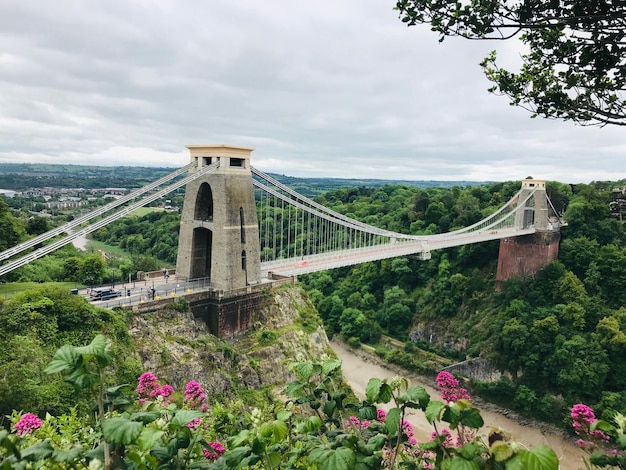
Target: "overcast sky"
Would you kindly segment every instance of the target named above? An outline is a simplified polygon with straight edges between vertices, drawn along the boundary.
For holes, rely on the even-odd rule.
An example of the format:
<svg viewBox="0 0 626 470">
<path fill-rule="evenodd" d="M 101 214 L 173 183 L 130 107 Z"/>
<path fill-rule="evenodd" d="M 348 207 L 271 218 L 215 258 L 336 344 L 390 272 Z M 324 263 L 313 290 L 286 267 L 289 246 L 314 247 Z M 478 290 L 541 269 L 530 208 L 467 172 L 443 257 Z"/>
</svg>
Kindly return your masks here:
<svg viewBox="0 0 626 470">
<path fill-rule="evenodd" d="M 531 117 L 527 111 L 509 106 L 507 98 L 488 94 L 489 84 L 478 64 L 491 49 L 497 49 L 503 65 L 519 64 L 519 45 L 515 42 L 474 42 L 448 38 L 442 43 L 426 26 L 407 28 L 393 9 L 396 0 L 191 0 L 0 0 L 0 161 L 106 165 L 183 166 L 189 161 L 188 144 L 226 144 L 254 147 L 252 165 L 264 171 L 303 177 L 380 178 L 388 179 L 502 181 L 534 177 L 570 183 L 626 178 L 626 130 L 617 127 L 591 128 Z"/>
</svg>

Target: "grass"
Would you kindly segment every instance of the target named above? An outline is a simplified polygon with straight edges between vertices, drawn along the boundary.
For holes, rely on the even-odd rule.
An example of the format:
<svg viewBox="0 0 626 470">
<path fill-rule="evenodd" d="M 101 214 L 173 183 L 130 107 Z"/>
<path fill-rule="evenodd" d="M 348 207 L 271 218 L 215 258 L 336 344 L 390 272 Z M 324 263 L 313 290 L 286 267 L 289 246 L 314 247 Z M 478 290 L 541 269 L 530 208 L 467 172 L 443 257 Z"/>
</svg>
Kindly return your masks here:
<svg viewBox="0 0 626 470">
<path fill-rule="evenodd" d="M 118 246 L 114 246 L 106 244 L 102 242 L 90 239 L 88 243 L 88 248 L 91 252 L 91 250 L 100 252 L 101 251 L 107 254 L 112 254 L 117 257 L 122 257 L 129 258 L 131 255 L 127 251 L 123 249 Z"/>
<path fill-rule="evenodd" d="M 37 288 L 43 285 L 43 284 L 35 282 L 12 282 L 14 283 L 0 284 L 0 296 L 3 297 L 10 298 L 19 293 L 26 290 L 32 290 Z M 76 288 L 85 287 L 72 282 L 50 282 L 44 284 L 51 286 L 66 288 L 69 290 Z"/>
<path fill-rule="evenodd" d="M 164 209 L 159 207 L 141 207 L 136 209 L 130 213 L 130 216 L 136 217 L 140 217 L 152 212 L 159 211 L 164 211 Z"/>
</svg>

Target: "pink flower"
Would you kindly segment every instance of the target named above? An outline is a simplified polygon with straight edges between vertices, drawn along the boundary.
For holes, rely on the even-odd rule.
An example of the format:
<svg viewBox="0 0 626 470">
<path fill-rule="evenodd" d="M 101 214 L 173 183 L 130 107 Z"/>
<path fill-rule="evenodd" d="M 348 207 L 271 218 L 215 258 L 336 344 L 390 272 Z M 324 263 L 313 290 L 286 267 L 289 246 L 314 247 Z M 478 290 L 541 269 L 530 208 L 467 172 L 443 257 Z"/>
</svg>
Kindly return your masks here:
<svg viewBox="0 0 626 470">
<path fill-rule="evenodd" d="M 172 386 L 168 384 L 167 384 L 163 386 L 158 390 L 158 395 L 165 397 L 171 396 L 173 394 L 174 390 Z"/>
<path fill-rule="evenodd" d="M 42 421 L 35 415 L 31 413 L 25 413 L 20 419 L 14 426 L 14 428 L 17 432 L 16 434 L 19 436 L 32 433 L 36 429 L 40 428 L 42 425 Z"/>
<path fill-rule="evenodd" d="M 199 417 L 187 423 L 186 426 L 191 429 L 195 429 L 197 427 L 201 424 L 202 419 L 203 418 Z"/>
<path fill-rule="evenodd" d="M 203 453 L 205 458 L 209 460 L 216 460 L 224 454 L 225 449 L 221 443 L 216 441 L 217 442 L 209 442 L 208 444 L 211 449 L 203 448 Z"/>
<path fill-rule="evenodd" d="M 582 404 L 577 404 L 572 407 L 571 416 L 575 423 L 585 423 L 590 424 L 596 421 L 595 415 L 592 409 L 586 405 Z"/>
<path fill-rule="evenodd" d="M 358 428 L 365 429 L 370 426 L 370 422 L 368 421 L 362 421 L 358 418 L 354 416 L 350 416 L 348 420 L 345 421 L 345 426 L 349 428 L 354 427 Z"/>
<path fill-rule="evenodd" d="M 139 404 L 142 405 L 150 399 L 154 399 L 160 396 L 163 400 L 163 404 L 166 408 L 173 400 L 173 396 L 174 391 L 173 387 L 167 384 L 162 386 L 159 383 L 157 378 L 153 373 L 148 372 L 141 375 L 138 380 L 137 393 L 139 396 Z"/>
<path fill-rule="evenodd" d="M 576 441 L 576 445 L 582 449 L 586 450 L 590 450 L 593 449 L 594 445 L 592 442 L 583 440 L 584 439 L 579 439 Z"/>
<path fill-rule="evenodd" d="M 409 438 L 413 437 L 414 433 L 414 431 L 413 427 L 407 420 L 403 420 L 402 423 L 402 429 L 405 435 Z"/>
<path fill-rule="evenodd" d="M 148 372 L 141 375 L 138 380 L 137 394 L 141 396 L 152 396 L 152 393 L 156 391 L 159 387 L 156 376 L 149 372 Z"/>
<path fill-rule="evenodd" d="M 577 435 L 582 436 L 577 442 L 578 446 L 586 450 L 592 450 L 597 442 L 602 441 L 607 442 L 611 438 L 602 431 L 598 429 L 591 431 L 590 426 L 597 420 L 593 411 L 589 406 L 582 404 L 577 404 L 573 406 L 570 414 L 573 420 L 572 424 Z M 588 438 L 589 440 L 583 439 Z"/>
<path fill-rule="evenodd" d="M 432 432 L 430 440 L 431 442 L 435 440 L 438 436 L 440 437 L 444 437 L 443 446 L 446 448 L 451 448 L 455 447 L 455 446 L 452 434 L 447 428 L 443 428 L 438 435 L 435 431 Z"/>
<path fill-rule="evenodd" d="M 461 399 L 471 399 L 466 389 L 459 387 L 459 381 L 450 373 L 446 371 L 442 371 L 437 375 L 436 382 L 440 390 L 442 399 L 447 402 L 455 402 Z"/>
<path fill-rule="evenodd" d="M 384 422 L 386 419 L 386 411 L 382 409 L 377 409 L 377 416 L 376 420 L 380 422 Z"/>
<path fill-rule="evenodd" d="M 187 383 L 185 390 L 185 396 L 184 401 L 192 408 L 196 408 L 205 406 L 202 402 L 206 399 L 206 395 L 201 385 L 196 381 L 191 381 Z"/>
</svg>

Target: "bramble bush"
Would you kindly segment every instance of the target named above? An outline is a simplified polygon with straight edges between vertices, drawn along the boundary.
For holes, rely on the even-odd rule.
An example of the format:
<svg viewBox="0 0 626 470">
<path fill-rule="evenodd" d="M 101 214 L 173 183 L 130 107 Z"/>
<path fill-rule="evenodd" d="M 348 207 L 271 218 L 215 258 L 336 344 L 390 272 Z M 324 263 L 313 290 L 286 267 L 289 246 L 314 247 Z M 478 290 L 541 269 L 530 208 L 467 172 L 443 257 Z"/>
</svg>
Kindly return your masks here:
<svg viewBox="0 0 626 470">
<path fill-rule="evenodd" d="M 201 384 L 190 381 L 183 392 L 178 392 L 149 372 L 142 374 L 131 399 L 127 398 L 130 386 L 105 387 L 105 370 L 112 360 L 105 337 L 99 335 L 86 347 L 65 346 L 58 350 L 48 368 L 49 373 L 64 373 L 66 379 L 77 387 L 93 390 L 98 411 L 95 417 L 79 416 L 75 411 L 59 417 L 47 416 L 41 418 L 29 413 L 13 413 L 11 430 L 0 430 L 0 469 L 26 468 L 93 469 L 183 469 L 260 469 L 361 470 L 386 468 L 460 470 L 557 470 L 559 465 L 555 452 L 545 446 L 527 449 L 509 440 L 504 432 L 492 432 L 486 437 L 479 434 L 483 419 L 467 393 L 450 373 L 443 372 L 437 377 L 443 400 L 433 400 L 422 386 L 410 386 L 404 377 L 391 380 L 370 379 L 362 401 L 347 393 L 341 372 L 341 361 L 326 358 L 318 362 L 293 362 L 289 366 L 297 378 L 285 387 L 286 402 L 267 409 L 228 408 L 216 402 L 211 409 Z M 575 430 L 582 432 L 602 431 L 621 446 L 617 453 L 605 452 L 605 467 L 623 459 L 623 418 L 618 428 L 596 420 L 587 413 L 579 413 L 576 419 L 583 424 Z M 412 410 L 422 411 L 433 428 L 431 439 L 419 443 L 406 415 Z"/>
</svg>

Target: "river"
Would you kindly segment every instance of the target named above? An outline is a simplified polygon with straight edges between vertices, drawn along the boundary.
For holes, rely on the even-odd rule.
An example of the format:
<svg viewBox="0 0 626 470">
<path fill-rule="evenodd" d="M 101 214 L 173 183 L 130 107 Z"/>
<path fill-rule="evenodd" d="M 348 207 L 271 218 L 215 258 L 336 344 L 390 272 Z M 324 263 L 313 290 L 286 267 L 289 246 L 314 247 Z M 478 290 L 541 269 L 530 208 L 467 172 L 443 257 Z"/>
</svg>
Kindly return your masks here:
<svg viewBox="0 0 626 470">
<path fill-rule="evenodd" d="M 560 468 L 566 470 L 576 470 L 585 468 L 581 458 L 586 454 L 571 441 L 564 439 L 561 435 L 549 433 L 538 428 L 524 425 L 497 412 L 481 409 L 481 415 L 486 423 L 482 431 L 486 436 L 491 428 L 501 428 L 511 434 L 514 440 L 529 448 L 544 445 L 548 446 L 554 450 L 560 460 Z M 365 388 L 370 378 L 390 379 L 398 375 L 396 369 L 391 370 L 375 359 L 368 358 L 366 353 L 356 353 L 343 343 L 334 340 L 330 342 L 334 351 L 342 361 L 342 373 L 356 394 L 363 398 L 365 394 Z M 432 429 L 422 413 L 411 412 L 407 419 L 414 426 L 415 436 L 418 440 L 429 440 Z M 409 379 L 412 386 L 419 385 L 424 387 L 434 400 L 439 398 L 439 393 L 425 381 L 410 373 L 402 374 Z"/>
</svg>

